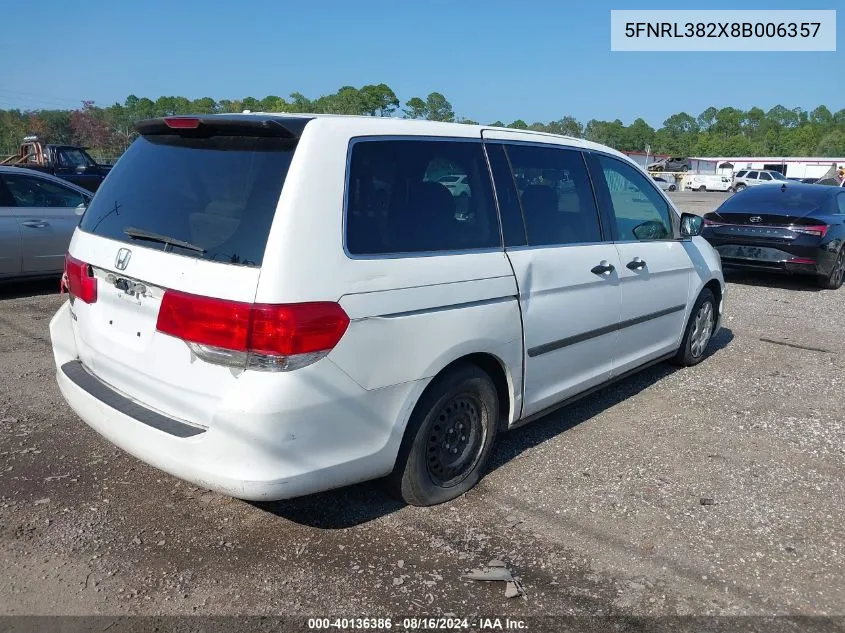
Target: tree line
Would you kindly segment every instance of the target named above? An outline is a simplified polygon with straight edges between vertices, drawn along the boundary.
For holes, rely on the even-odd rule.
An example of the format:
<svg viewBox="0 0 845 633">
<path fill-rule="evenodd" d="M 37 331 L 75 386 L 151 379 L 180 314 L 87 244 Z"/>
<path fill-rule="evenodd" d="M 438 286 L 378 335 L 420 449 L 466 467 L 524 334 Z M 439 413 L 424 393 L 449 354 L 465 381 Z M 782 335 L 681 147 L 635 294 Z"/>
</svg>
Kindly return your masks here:
<svg viewBox="0 0 845 633">
<path fill-rule="evenodd" d="M 0 110 L 0 154 L 13 154 L 25 135 L 36 134 L 48 142 L 89 146 L 95 155 L 115 157 L 122 153 L 135 137 L 134 122 L 142 119 L 183 114 L 231 113 L 244 111 L 331 113 L 479 123 L 457 115 L 452 105 L 442 93 L 433 92 L 424 97 L 412 97 L 402 104 L 392 89 L 384 83 L 360 87 L 344 86 L 334 93 L 311 99 L 298 92 L 283 97 L 272 95 L 259 99 L 250 96 L 239 100 L 163 96 L 156 99 L 131 95 L 122 102 L 105 107 L 85 100 L 78 109 Z M 592 119 L 583 124 L 569 114 L 551 122 L 495 121 L 490 125 L 561 134 L 588 139 L 628 152 L 650 149 L 651 153 L 681 156 L 845 156 L 845 108 L 833 112 L 823 104 L 811 110 L 778 105 L 767 110 L 756 107 L 746 110 L 730 107 L 710 107 L 698 115 L 682 112 L 669 116 L 657 130 L 640 117 L 627 126 L 620 120 L 607 121 Z"/>
</svg>

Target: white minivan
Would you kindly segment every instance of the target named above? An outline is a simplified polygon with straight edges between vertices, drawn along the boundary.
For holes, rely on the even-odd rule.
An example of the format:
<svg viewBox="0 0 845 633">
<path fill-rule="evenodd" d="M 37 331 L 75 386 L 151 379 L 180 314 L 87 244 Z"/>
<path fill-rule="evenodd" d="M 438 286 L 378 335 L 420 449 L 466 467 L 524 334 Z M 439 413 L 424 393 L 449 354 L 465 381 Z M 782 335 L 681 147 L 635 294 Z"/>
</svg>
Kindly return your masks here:
<svg viewBox="0 0 845 633">
<path fill-rule="evenodd" d="M 685 366 L 699 362 L 720 324 L 725 290 L 719 257 L 700 235 L 701 218 L 679 213 L 646 173 L 621 153 L 600 145 L 568 137 L 479 126 L 370 117 L 246 114 L 155 119 L 138 123 L 139 135 L 102 184 L 71 239 L 63 282 L 70 296 L 50 323 L 58 383 L 68 404 L 89 426 L 137 458 L 195 484 L 246 500 L 279 500 L 380 477 L 407 504 L 430 505 L 456 498 L 479 481 L 498 433 L 525 423 L 649 364 L 671 359 Z M 457 174 L 466 186 L 457 196 L 442 180 Z"/>
</svg>

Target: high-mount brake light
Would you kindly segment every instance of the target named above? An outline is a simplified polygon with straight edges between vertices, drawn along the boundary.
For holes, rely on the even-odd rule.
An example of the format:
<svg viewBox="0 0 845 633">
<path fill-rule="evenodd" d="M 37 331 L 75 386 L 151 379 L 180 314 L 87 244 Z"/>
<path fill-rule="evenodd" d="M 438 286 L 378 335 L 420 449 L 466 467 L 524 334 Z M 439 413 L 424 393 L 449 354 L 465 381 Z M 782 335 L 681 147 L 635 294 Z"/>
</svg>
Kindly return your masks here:
<svg viewBox="0 0 845 633">
<path fill-rule="evenodd" d="M 167 117 L 163 119 L 165 123 L 169 128 L 176 129 L 197 129 L 200 123 L 200 119 L 195 117 Z"/>
<path fill-rule="evenodd" d="M 91 304 L 97 302 L 97 280 L 90 265 L 73 257 L 67 252 L 65 259 L 64 272 L 62 278 L 62 284 L 71 296 L 86 303 Z"/>
<path fill-rule="evenodd" d="M 267 371 L 286 371 L 299 368 L 312 363 L 327 355 L 338 344 L 349 324 L 349 318 L 337 302 L 321 302 L 286 304 L 252 304 L 199 296 L 167 289 L 163 296 L 156 327 L 158 331 L 184 340 L 196 355 L 207 362 L 234 367 Z"/>
</svg>

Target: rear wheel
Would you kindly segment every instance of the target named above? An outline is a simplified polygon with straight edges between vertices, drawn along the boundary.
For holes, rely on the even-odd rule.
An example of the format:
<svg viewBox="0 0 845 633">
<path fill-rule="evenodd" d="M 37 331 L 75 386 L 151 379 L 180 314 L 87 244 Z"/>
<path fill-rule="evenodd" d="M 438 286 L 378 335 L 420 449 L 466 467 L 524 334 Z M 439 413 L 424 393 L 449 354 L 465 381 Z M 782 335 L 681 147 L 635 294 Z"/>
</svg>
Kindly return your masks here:
<svg viewBox="0 0 845 633">
<path fill-rule="evenodd" d="M 676 185 L 672 184 L 670 184 L 668 188 L 668 191 L 673 192 L 676 190 Z"/>
<path fill-rule="evenodd" d="M 694 366 L 703 360 L 706 349 L 712 337 L 716 321 L 716 308 L 715 297 L 710 289 L 704 288 L 695 303 L 680 346 L 676 355 L 672 360 L 674 364 L 685 366 Z"/>
<path fill-rule="evenodd" d="M 706 186 L 703 185 L 698 188 L 699 193 L 700 192 L 706 192 Z"/>
<path fill-rule="evenodd" d="M 819 278 L 818 282 L 821 287 L 825 289 L 835 290 L 841 287 L 845 278 L 845 246 L 841 247 L 835 263 L 829 275 Z"/>
<path fill-rule="evenodd" d="M 473 487 L 480 479 L 492 449 L 498 427 L 499 410 L 497 393 L 493 382 L 487 373 L 474 365 L 468 364 L 458 366 L 436 378 L 420 399 L 409 421 L 394 470 L 385 482 L 391 494 L 411 505 L 420 506 L 436 505 L 458 497 Z"/>
<path fill-rule="evenodd" d="M 740 192 L 747 188 L 745 184 L 739 183 L 741 184 L 737 184 L 734 188 L 735 192 Z"/>
</svg>

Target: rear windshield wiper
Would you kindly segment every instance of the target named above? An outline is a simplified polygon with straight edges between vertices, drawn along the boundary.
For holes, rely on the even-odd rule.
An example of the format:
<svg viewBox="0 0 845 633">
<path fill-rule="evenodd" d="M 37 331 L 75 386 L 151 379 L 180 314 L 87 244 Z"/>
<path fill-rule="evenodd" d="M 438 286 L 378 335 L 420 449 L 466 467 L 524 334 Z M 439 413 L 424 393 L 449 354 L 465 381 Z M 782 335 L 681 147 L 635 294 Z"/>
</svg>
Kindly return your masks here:
<svg viewBox="0 0 845 633">
<path fill-rule="evenodd" d="M 167 245 L 175 246 L 201 253 L 205 253 L 206 249 L 184 241 L 164 235 L 141 229 L 130 227 L 123 229 L 123 233 L 134 239 L 142 239 L 160 243 Z"/>
</svg>

